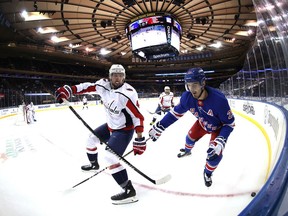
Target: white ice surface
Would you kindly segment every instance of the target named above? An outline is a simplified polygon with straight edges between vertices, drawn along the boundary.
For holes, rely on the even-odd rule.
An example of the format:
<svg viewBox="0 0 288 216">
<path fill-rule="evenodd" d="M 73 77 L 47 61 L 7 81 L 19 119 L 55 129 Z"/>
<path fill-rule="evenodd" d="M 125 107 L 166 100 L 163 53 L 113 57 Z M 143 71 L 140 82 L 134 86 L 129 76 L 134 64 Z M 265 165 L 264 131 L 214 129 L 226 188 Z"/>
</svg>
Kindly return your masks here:
<svg viewBox="0 0 288 216">
<path fill-rule="evenodd" d="M 85 148 L 85 140 L 90 132 L 70 110 L 66 109 L 36 112 L 37 122 L 29 125 L 15 126 L 16 117 L 11 117 L 0 120 L 1 131 L 0 136 L 0 216 L 58 216 L 101 215 L 145 216 L 158 214 L 165 215 L 178 215 L 235 216 L 253 199 L 250 195 L 253 191 L 257 192 L 264 183 L 268 165 L 268 159 L 267 146 L 263 135 L 253 124 L 239 116 L 236 116 L 236 126 L 227 143 L 223 159 L 213 175 L 213 184 L 209 189 L 204 185 L 203 172 L 209 139 L 208 134 L 197 142 L 190 157 L 178 159 L 176 155 L 184 145 L 186 134 L 196 119 L 189 113 L 167 129 L 157 142 L 147 141 L 147 151 L 142 156 L 130 154 L 125 158 L 133 165 L 151 178 L 157 179 L 171 173 L 172 179 L 164 185 L 154 185 L 132 169 L 127 166 L 128 174 L 137 192 L 138 202 L 131 204 L 116 206 L 111 204 L 110 197 L 121 191 L 107 170 L 101 173 L 73 189 L 72 186 L 93 175 L 92 172 L 85 173 L 80 170 L 80 166 L 87 163 Z M 101 104 L 85 110 L 80 106 L 74 108 L 93 129 L 105 121 L 104 109 Z M 147 135 L 152 117 L 146 110 L 153 111 L 156 104 L 141 103 L 143 113 L 145 117 L 145 137 Z M 101 151 L 106 147 L 102 144 L 99 148 L 99 156 L 100 170 L 108 165 L 101 159 Z M 129 144 L 127 152 L 132 149 L 132 143 Z"/>
</svg>

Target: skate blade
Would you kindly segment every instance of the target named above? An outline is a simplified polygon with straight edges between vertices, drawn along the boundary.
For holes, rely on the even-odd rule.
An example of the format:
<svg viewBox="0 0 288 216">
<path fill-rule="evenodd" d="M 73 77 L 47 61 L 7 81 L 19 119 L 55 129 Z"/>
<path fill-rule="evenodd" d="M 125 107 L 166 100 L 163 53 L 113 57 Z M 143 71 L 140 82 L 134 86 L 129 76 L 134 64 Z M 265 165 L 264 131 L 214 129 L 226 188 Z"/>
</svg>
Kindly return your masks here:
<svg viewBox="0 0 288 216">
<path fill-rule="evenodd" d="M 98 170 L 90 170 L 84 171 L 86 170 L 81 170 L 82 173 L 91 173 L 89 174 L 94 173 L 95 173 L 99 172 L 99 168 Z"/>
<path fill-rule="evenodd" d="M 133 203 L 138 202 L 138 199 L 135 197 L 131 197 L 123 200 L 119 200 L 115 201 L 117 200 L 112 200 L 112 204 L 116 205 L 120 205 Z"/>
<path fill-rule="evenodd" d="M 191 156 L 191 152 L 189 153 L 180 153 L 176 156 L 179 158 L 190 156 Z"/>
<path fill-rule="evenodd" d="M 84 170 L 81 169 L 82 172 L 85 173 L 96 173 L 100 171 L 101 170 L 100 167 L 98 169 Z"/>
</svg>

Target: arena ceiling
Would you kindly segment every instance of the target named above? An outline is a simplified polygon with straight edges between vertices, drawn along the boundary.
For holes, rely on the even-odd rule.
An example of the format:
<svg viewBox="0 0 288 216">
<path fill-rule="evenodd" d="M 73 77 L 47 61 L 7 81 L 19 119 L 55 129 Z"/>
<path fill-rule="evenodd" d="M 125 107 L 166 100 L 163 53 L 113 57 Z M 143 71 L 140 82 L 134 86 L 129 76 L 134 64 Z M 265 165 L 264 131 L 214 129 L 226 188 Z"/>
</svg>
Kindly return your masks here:
<svg viewBox="0 0 288 216">
<path fill-rule="evenodd" d="M 253 43 L 255 38 L 257 22 L 252 0 L 128 0 L 9 0 L 2 0 L 0 4 L 1 22 L 1 57 L 20 55 L 30 56 L 34 58 L 56 61 L 66 62 L 72 64 L 80 62 L 107 70 L 112 63 L 120 63 L 124 65 L 127 71 L 127 79 L 133 81 L 144 81 L 154 83 L 167 79 L 171 82 L 176 82 L 188 68 L 199 66 L 210 72 L 208 76 L 210 81 L 217 85 L 241 69 L 245 59 L 245 55 Z M 133 55 L 130 44 L 125 31 L 125 27 L 134 20 L 156 14 L 168 14 L 174 17 L 182 27 L 179 56 L 173 59 L 153 60 L 141 60 Z M 107 49 L 110 53 L 103 55 L 102 50 Z M 212 46 L 218 43 L 219 47 Z"/>
</svg>

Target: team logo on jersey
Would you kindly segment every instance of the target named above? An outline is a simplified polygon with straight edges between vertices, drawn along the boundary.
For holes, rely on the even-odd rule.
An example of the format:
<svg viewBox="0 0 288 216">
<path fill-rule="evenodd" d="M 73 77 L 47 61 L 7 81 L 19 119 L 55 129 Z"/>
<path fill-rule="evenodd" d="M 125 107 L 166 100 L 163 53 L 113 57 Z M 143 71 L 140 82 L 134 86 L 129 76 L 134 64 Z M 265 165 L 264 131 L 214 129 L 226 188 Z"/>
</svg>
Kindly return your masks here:
<svg viewBox="0 0 288 216">
<path fill-rule="evenodd" d="M 207 113 L 208 115 L 213 116 L 214 116 L 213 112 L 210 108 Z"/>
<path fill-rule="evenodd" d="M 108 103 L 104 104 L 105 108 L 111 113 L 115 114 L 119 114 L 120 112 L 121 111 L 117 110 L 117 106 L 114 105 L 115 100 L 114 100 L 110 103 Z"/>
<path fill-rule="evenodd" d="M 204 111 L 205 114 L 210 116 L 214 116 L 212 109 L 210 109 L 206 112 L 202 107 L 198 107 L 199 110 L 202 114 Z"/>
</svg>

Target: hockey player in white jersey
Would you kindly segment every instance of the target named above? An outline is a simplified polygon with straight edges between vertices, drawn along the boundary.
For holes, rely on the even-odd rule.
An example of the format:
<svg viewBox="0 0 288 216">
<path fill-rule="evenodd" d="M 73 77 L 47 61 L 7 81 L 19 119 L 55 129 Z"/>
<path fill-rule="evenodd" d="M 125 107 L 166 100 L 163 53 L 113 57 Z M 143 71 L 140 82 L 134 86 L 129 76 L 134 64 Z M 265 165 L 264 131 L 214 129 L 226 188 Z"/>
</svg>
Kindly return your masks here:
<svg viewBox="0 0 288 216">
<path fill-rule="evenodd" d="M 26 108 L 27 122 L 29 124 L 35 121 L 36 121 L 35 116 L 35 108 L 33 102 L 32 102 L 28 104 L 27 104 Z"/>
<path fill-rule="evenodd" d="M 97 146 L 102 142 L 107 143 L 110 148 L 119 155 L 123 155 L 135 132 L 136 137 L 133 142 L 133 146 L 134 154 L 142 154 L 146 148 L 146 141 L 142 134 L 144 130 L 144 118 L 139 109 L 138 96 L 137 92 L 132 86 L 125 82 L 125 70 L 123 66 L 119 64 L 113 64 L 109 71 L 109 79 L 101 79 L 93 83 L 87 82 L 72 86 L 66 85 L 57 89 L 56 92 L 56 97 L 58 102 L 62 103 L 64 99 L 68 99 L 73 95 L 82 94 L 90 92 L 94 92 L 100 95 L 106 112 L 106 123 L 98 127 L 94 130 L 95 133 L 90 135 L 87 140 L 86 147 L 87 154 L 90 164 L 82 166 L 81 169 L 86 171 L 99 169 Z M 128 203 L 138 201 L 136 197 L 136 192 L 128 175 L 125 167 L 121 165 L 118 158 L 108 150 L 100 153 L 105 154 L 105 158 L 110 165 L 110 169 L 112 176 L 119 186 L 123 188 L 124 191 L 111 197 L 113 203 L 116 204 Z"/>
<path fill-rule="evenodd" d="M 164 92 L 161 93 L 159 97 L 158 104 L 158 105 L 154 113 L 152 121 L 150 124 L 151 125 L 153 125 L 156 121 L 158 116 L 162 114 L 162 113 L 165 114 L 170 111 L 171 108 L 174 107 L 174 103 L 173 98 L 174 100 L 174 96 L 173 92 L 170 91 L 170 87 L 169 86 L 165 86 L 164 88 Z"/>
<path fill-rule="evenodd" d="M 82 100 L 83 104 L 83 106 L 82 110 L 86 107 L 87 110 L 88 108 L 88 101 L 85 95 Z"/>
</svg>

